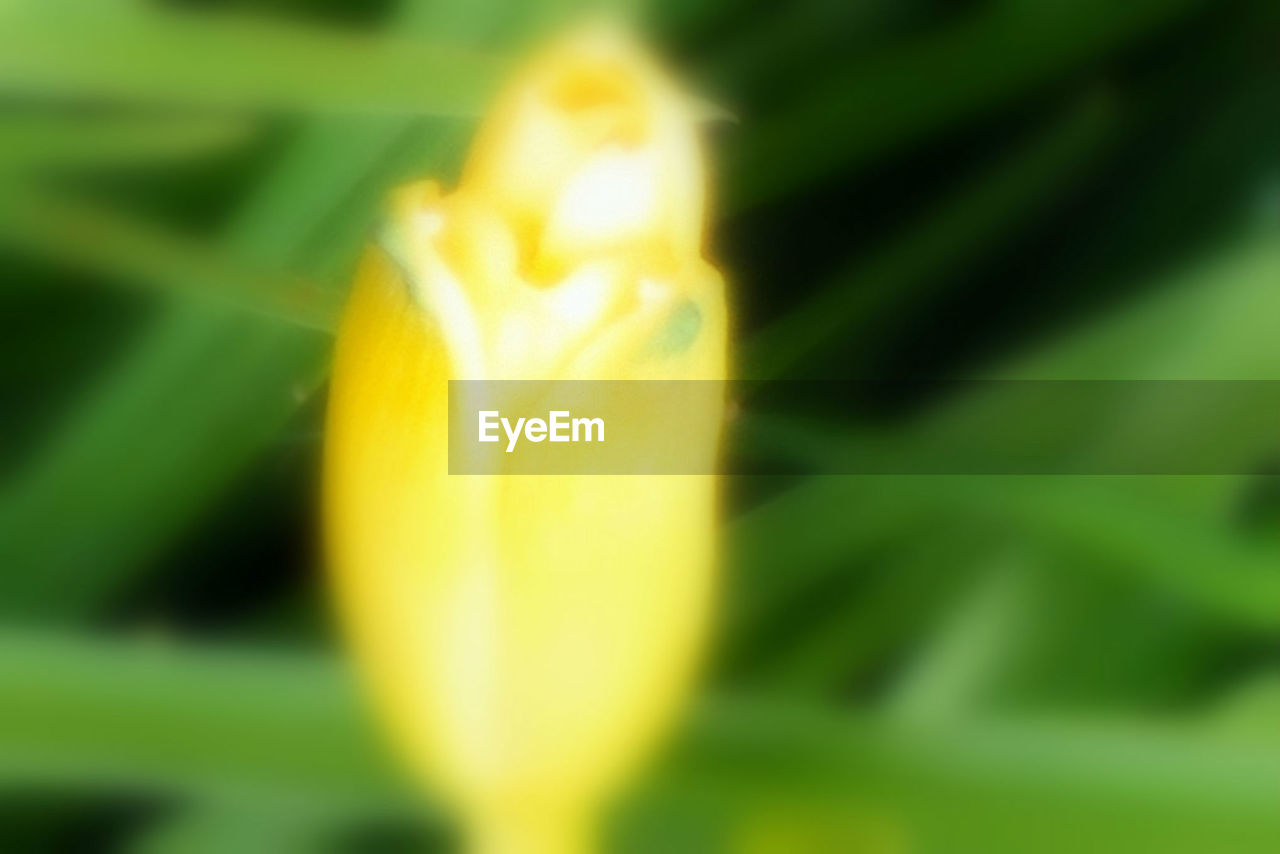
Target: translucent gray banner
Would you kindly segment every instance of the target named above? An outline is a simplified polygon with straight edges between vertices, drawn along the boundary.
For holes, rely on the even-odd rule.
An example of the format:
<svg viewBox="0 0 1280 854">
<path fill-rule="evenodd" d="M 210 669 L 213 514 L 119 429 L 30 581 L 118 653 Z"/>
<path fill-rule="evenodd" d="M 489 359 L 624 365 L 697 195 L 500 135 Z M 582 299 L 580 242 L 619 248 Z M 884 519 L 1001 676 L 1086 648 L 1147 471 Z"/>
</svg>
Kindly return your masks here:
<svg viewBox="0 0 1280 854">
<path fill-rule="evenodd" d="M 450 386 L 449 473 L 453 474 L 565 475 L 945 474 L 1198 475 L 1255 473 L 1269 470 L 1280 451 L 1280 381 L 1058 381 L 962 380 L 954 381 L 803 381 L 799 382 L 607 381 L 451 381 Z"/>
</svg>

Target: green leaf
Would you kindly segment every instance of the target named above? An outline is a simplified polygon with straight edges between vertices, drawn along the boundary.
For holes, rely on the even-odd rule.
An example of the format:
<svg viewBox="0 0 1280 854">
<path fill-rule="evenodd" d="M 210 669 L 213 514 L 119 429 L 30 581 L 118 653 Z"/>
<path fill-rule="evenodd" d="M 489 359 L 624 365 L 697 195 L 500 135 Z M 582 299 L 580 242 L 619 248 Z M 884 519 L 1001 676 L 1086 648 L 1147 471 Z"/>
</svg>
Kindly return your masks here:
<svg viewBox="0 0 1280 854">
<path fill-rule="evenodd" d="M 183 238 L 110 209 L 62 197 L 54 191 L 14 191 L 0 206 L 0 242 L 51 258 L 55 263 L 83 268 L 111 276 L 113 280 L 156 289 L 169 294 L 225 304 L 310 329 L 333 331 L 340 308 L 341 289 L 326 287 L 298 276 L 254 268 L 201 241 Z"/>
<path fill-rule="evenodd" d="M 258 803 L 252 796 L 242 799 L 206 799 L 159 819 L 139 834 L 125 850 L 131 854 L 226 854 L 230 852 L 303 852 L 332 850 L 327 844 L 341 831 L 359 826 L 361 815 L 342 812 L 330 804 L 322 808 Z"/>
<path fill-rule="evenodd" d="M 139 790 L 188 792 L 233 801 L 251 796 L 377 808 L 380 801 L 405 807 L 408 801 L 372 735 L 344 673 L 330 662 L 306 657 L 211 649 L 179 651 L 162 641 L 122 642 L 84 642 L 51 635 L 5 633 L 0 645 L 0 679 L 7 701 L 0 713 L 0 778 L 56 781 L 113 782 Z"/>
<path fill-rule="evenodd" d="M 933 287 L 997 242 L 1009 240 L 1009 231 L 1024 224 L 1051 203 L 1102 149 L 1114 122 L 1114 111 L 1105 97 L 1087 97 L 996 166 L 976 176 L 924 216 L 901 230 L 900 236 L 869 258 L 859 258 L 827 284 L 820 285 L 811 297 L 750 340 L 742 376 L 752 379 L 772 379 L 785 375 L 833 340 L 868 332 L 888 314 L 920 298 L 925 288 Z"/>
<path fill-rule="evenodd" d="M 736 653 L 730 683 L 767 691 L 771 695 L 835 698 L 921 638 L 941 611 L 963 594 L 975 571 L 983 566 L 993 550 L 991 536 L 962 525 L 937 524 L 925 538 L 908 532 L 885 548 L 861 556 L 854 552 L 841 563 L 826 563 L 824 576 L 837 566 L 843 579 L 871 576 L 864 583 L 846 584 L 808 575 L 812 590 L 801 591 L 802 595 L 765 601 L 755 595 L 749 598 L 756 608 L 757 624 L 730 623 L 736 632 L 728 638 L 730 653 Z M 826 606 L 819 615 L 789 606 L 792 598 L 820 597 Z"/>
<path fill-rule="evenodd" d="M 329 337 L 208 306 L 184 305 L 165 311 L 122 364 L 108 374 L 0 501 L 1 608 L 29 618 L 82 615 L 95 609 L 154 561 L 160 552 L 279 430 L 325 375 Z M 307 241 L 330 227 L 335 215 L 368 224 L 373 212 L 343 206 L 365 179 L 384 187 L 383 161 L 406 156 L 395 147 L 411 122 L 389 120 L 369 128 L 333 120 L 308 127 L 284 158 L 277 179 L 262 184 L 226 237 L 229 252 L 261 264 L 306 266 Z M 293 177 L 300 168 L 311 173 L 310 192 L 299 195 Z"/>
<path fill-rule="evenodd" d="M 981 711 L 992 685 L 1009 660 L 1020 654 L 1018 640 L 1035 609 L 1031 606 L 1039 592 L 1025 562 L 1011 552 L 997 557 L 951 612 L 944 615 L 925 645 L 917 651 L 895 683 L 886 703 L 888 712 L 896 718 L 924 722 L 945 720 Z"/>
<path fill-rule="evenodd" d="M 826 478 L 828 484 L 798 486 L 797 501 L 821 488 L 831 496 L 837 483 L 844 486 L 844 496 L 830 498 L 851 520 L 883 503 L 904 509 L 894 524 L 927 531 L 940 519 L 966 523 L 1005 533 L 1006 537 L 1024 536 L 1053 553 L 1072 556 L 1068 563 L 1130 574 L 1200 607 L 1208 613 L 1260 631 L 1270 631 L 1280 624 L 1280 579 L 1273 570 L 1280 558 L 1275 546 L 1240 539 L 1216 521 L 1170 511 L 1169 506 L 1142 488 L 1144 478 L 1050 476 L 941 476 Z M 849 524 L 861 538 L 874 534 L 878 511 L 866 531 L 860 524 Z M 839 454 L 838 448 L 830 447 L 829 455 Z"/>
<path fill-rule="evenodd" d="M 746 627 L 762 624 L 773 605 L 886 542 L 914 531 L 935 530 L 940 520 L 967 520 L 1004 527 L 1007 537 L 1032 534 L 1051 550 L 1066 549 L 1076 562 L 1127 572 L 1200 603 L 1211 612 L 1263 630 L 1280 621 L 1280 587 L 1272 568 L 1280 558 L 1265 544 L 1248 543 L 1221 522 L 1240 478 L 1104 478 L 1042 477 L 825 477 L 808 480 L 735 522 L 744 543 L 739 612 Z M 1280 268 L 1280 243 L 1268 229 L 1244 235 L 1168 279 L 1138 302 L 989 372 L 995 378 L 1033 380 L 1180 379 L 1274 379 L 1277 316 L 1273 273 Z M 924 410 L 890 435 L 854 434 L 848 428 L 820 428 L 790 419 L 785 426 L 746 415 L 739 426 L 781 456 L 823 471 L 840 470 L 846 454 L 850 471 L 869 454 L 880 461 L 897 453 L 909 460 L 928 459 L 934 443 L 943 439 L 948 447 L 981 447 L 994 459 L 1008 449 L 1008 437 L 997 428 L 1013 417 L 1001 404 L 1006 395 L 972 395 Z M 1268 423 L 1223 410 L 1202 413 L 1195 429 L 1216 439 L 1218 450 L 1241 467 L 1262 458 L 1276 446 L 1275 431 Z M 1144 410 L 1151 401 L 1128 395 L 1112 413 L 1095 414 L 1099 423 L 1159 425 L 1158 414 Z"/>
<path fill-rule="evenodd" d="M 1124 3 L 1095 0 L 1036 2 L 1021 1 L 985 4 L 969 18 L 943 31 L 850 65 L 847 72 L 830 75 L 823 85 L 801 92 L 778 114 L 755 121 L 752 133 L 744 136 L 729 165 L 734 178 L 726 207 L 734 211 L 767 202 L 814 181 L 838 168 L 849 169 L 891 148 L 912 142 L 951 123 L 1015 98 L 1166 24 L 1198 5 L 1200 0 L 1134 0 Z"/>
<path fill-rule="evenodd" d="M 164 311 L 127 357 L 107 371 L 0 497 L 0 613 L 31 619 L 70 620 L 100 611 L 156 562 L 165 549 L 259 455 L 326 376 L 331 340 L 326 336 L 207 305 L 185 304 Z M 463 124 L 441 126 L 405 116 L 372 116 L 359 120 L 335 117 L 316 119 L 304 127 L 229 224 L 219 253 L 253 269 L 291 269 L 310 280 L 345 279 L 390 186 L 411 175 L 440 174 L 454 165 Z"/>
<path fill-rule="evenodd" d="M 1168 841 L 1177 852 L 1190 840 L 1203 846 L 1207 834 L 1234 852 L 1268 851 L 1280 824 L 1273 802 L 1280 785 L 1280 759 L 1273 744 L 1226 742 L 1193 725 L 1131 722 L 979 721 L 926 727 L 837 714 L 811 707 L 723 698 L 702 703 L 657 776 L 631 804 L 640 817 L 661 802 L 687 798 L 704 810 L 718 803 L 734 820 L 736 837 L 800 803 L 831 816 L 850 812 L 890 826 L 924 850 L 971 851 L 1079 850 L 1055 847 L 1062 826 L 1072 826 L 1071 843 L 1090 842 L 1089 850 L 1150 849 Z M 388 764 L 360 711 L 345 672 L 323 659 L 250 651 L 180 649 L 161 642 L 96 641 L 10 632 L 0 635 L 0 692 L 10 700 L 0 706 L 0 778 L 11 784 L 110 787 L 114 791 L 188 795 L 217 804 L 251 803 L 260 812 L 336 811 L 339 815 L 433 815 Z"/>
<path fill-rule="evenodd" d="M 247 122 L 221 118 L 194 118 L 48 115 L 38 114 L 0 117 L 0 179 L 15 176 L 27 178 L 41 171 L 113 167 L 121 165 L 151 165 L 158 161 L 193 158 L 223 151 L 241 144 L 251 137 L 253 126 Z"/>
<path fill-rule="evenodd" d="M 679 763 L 683 783 L 704 792 L 736 786 L 756 821 L 747 821 L 748 829 L 770 814 L 786 828 L 786 817 L 826 808 L 828 822 L 851 814 L 885 830 L 893 845 L 929 852 L 982 852 L 1177 851 L 1186 854 L 1208 850 L 1268 851 L 1280 825 L 1272 805 L 1280 786 L 1280 765 L 1264 743 L 1230 744 L 1205 735 L 1190 722 L 1084 721 L 998 719 L 929 726 L 834 714 L 802 706 L 721 700 L 703 706 L 691 735 L 682 743 Z M 752 799 L 746 792 L 757 785 L 766 792 Z"/>
<path fill-rule="evenodd" d="M 26 95 L 107 99 L 204 107 L 452 115 L 473 115 L 483 106 L 502 64 L 476 53 L 396 35 L 373 36 L 272 22 L 265 19 L 177 11 L 156 5 L 64 2 L 14 2 L 0 7 L 0 87 Z"/>
</svg>

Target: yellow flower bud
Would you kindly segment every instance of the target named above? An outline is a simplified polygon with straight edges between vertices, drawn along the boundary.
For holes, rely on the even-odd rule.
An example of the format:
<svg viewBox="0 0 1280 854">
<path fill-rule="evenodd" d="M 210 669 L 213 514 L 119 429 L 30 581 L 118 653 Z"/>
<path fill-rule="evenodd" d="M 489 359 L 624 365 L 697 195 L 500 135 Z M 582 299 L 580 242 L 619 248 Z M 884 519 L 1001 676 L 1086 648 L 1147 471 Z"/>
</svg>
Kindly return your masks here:
<svg viewBox="0 0 1280 854">
<path fill-rule="evenodd" d="M 448 380 L 725 380 L 726 322 L 722 279 L 703 258 L 703 179 L 693 107 L 641 50 L 614 31 L 592 28 L 556 43 L 517 75 L 481 125 L 458 189 L 449 195 L 427 182 L 397 192 L 387 221 L 363 260 L 338 340 L 331 391 L 326 460 L 326 517 L 334 598 L 378 706 L 409 763 L 457 806 L 478 849 L 561 853 L 587 847 L 600 809 L 670 722 L 698 662 L 714 587 L 715 478 L 679 475 L 449 475 Z M 710 471 L 717 451 L 718 426 L 696 441 Z"/>
</svg>

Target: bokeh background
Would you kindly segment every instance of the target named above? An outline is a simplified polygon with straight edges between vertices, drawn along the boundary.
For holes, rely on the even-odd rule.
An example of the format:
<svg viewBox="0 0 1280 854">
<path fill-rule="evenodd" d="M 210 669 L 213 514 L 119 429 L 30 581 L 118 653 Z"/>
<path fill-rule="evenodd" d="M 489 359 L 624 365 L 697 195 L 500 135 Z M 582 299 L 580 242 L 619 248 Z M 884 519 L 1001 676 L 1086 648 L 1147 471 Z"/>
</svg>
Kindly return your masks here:
<svg viewBox="0 0 1280 854">
<path fill-rule="evenodd" d="M 4 851 L 331 852 L 455 851 L 455 828 L 394 771 L 351 686 L 318 582 L 315 494 L 330 333 L 355 259 L 388 187 L 413 175 L 453 175 L 488 92 L 518 49 L 575 11 L 567 2 L 289 0 L 3 0 L 0 10 L 0 845 Z M 726 482 L 727 582 L 717 647 L 686 727 L 615 817 L 610 849 L 627 852 L 1272 852 L 1280 849 L 1280 439 L 1240 411 L 1202 411 L 1193 426 L 1247 474 L 1195 477 L 739 477 Z M 658 0 L 631 4 L 655 41 L 707 99 L 736 117 L 709 127 L 717 198 L 709 240 L 732 281 L 741 374 L 761 378 L 1280 379 L 1280 6 L 1272 0 Z M 735 421 L 735 447 L 780 461 L 856 448 L 865 418 L 919 431 L 952 417 L 997 440 L 1008 423 L 997 401 L 866 399 L 817 423 L 776 413 L 755 432 L 749 404 Z M 1114 401 L 1116 422 L 1152 417 L 1139 397 Z"/>
</svg>

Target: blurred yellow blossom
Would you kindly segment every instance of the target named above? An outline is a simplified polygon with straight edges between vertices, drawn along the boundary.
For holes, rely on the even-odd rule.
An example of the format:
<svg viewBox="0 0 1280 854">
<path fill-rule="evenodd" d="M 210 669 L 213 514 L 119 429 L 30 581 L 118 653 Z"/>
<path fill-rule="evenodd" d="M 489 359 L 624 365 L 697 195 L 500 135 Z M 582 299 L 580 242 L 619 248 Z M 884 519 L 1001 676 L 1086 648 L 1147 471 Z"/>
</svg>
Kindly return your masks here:
<svg viewBox="0 0 1280 854">
<path fill-rule="evenodd" d="M 481 125 L 457 190 L 448 194 L 429 181 L 402 188 L 362 264 L 338 340 L 328 422 L 326 512 L 335 599 L 370 687 L 406 760 L 460 810 L 474 850 L 564 853 L 592 847 L 599 811 L 671 721 L 698 662 L 714 589 L 716 483 L 708 476 L 448 475 L 448 380 L 723 380 L 728 372 L 723 280 L 703 258 L 704 178 L 696 131 L 697 109 L 638 46 L 617 29 L 592 26 L 555 42 L 516 75 Z M 718 450 L 720 407 L 705 431 L 689 437 L 710 466 Z"/>
</svg>

